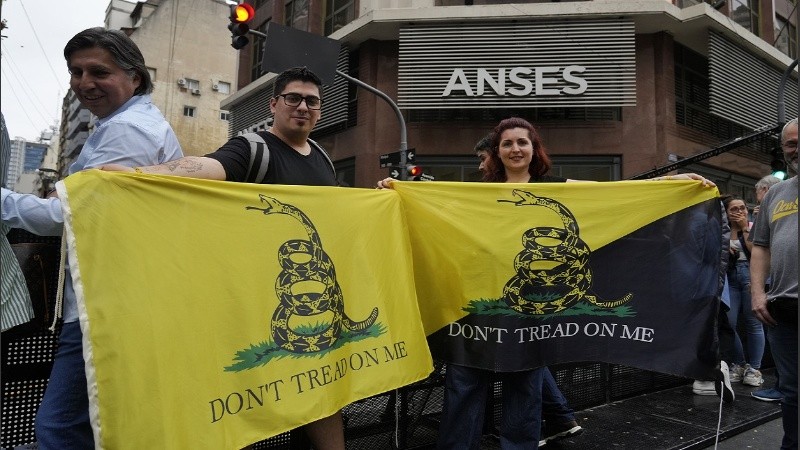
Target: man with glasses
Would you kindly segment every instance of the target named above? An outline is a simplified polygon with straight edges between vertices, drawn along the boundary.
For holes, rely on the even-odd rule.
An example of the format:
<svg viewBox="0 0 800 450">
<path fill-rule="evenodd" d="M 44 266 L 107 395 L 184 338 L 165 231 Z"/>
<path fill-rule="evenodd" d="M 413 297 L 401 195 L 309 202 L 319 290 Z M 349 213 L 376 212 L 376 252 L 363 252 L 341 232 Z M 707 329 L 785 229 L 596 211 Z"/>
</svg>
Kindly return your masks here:
<svg viewBox="0 0 800 450">
<path fill-rule="evenodd" d="M 270 109 L 274 117 L 273 125 L 268 130 L 257 133 L 265 140 L 270 152 L 269 166 L 263 184 L 310 185 L 320 186 L 337 184 L 335 175 L 322 149 L 308 139 L 310 134 L 321 115 L 321 80 L 306 67 L 287 69 L 275 79 L 274 95 L 270 100 Z M 235 137 L 214 152 L 201 157 L 189 156 L 164 164 L 130 169 L 115 165 L 103 166 L 104 170 L 115 170 L 240 182 L 245 182 L 249 170 L 251 153 L 249 141 L 242 137 Z"/>
<path fill-rule="evenodd" d="M 752 309 L 755 316 L 767 326 L 768 337 L 779 378 L 778 388 L 784 396 L 781 403 L 784 434 L 781 449 L 796 449 L 798 445 L 798 415 L 797 402 L 798 380 L 798 179 L 797 141 L 798 137 L 798 122 L 796 117 L 783 128 L 781 138 L 784 156 L 789 170 L 796 175 L 775 185 L 766 193 L 750 237 L 753 243 L 750 262 Z M 770 280 L 769 292 L 764 292 L 767 276 Z"/>
<path fill-rule="evenodd" d="M 274 95 L 270 100 L 270 109 L 274 116 L 274 121 L 270 129 L 257 133 L 266 141 L 270 154 L 269 165 L 263 184 L 331 186 L 337 185 L 335 173 L 322 149 L 308 139 L 310 134 L 321 115 L 322 98 L 321 81 L 314 73 L 304 67 L 287 69 L 275 78 Z M 148 173 L 240 182 L 245 182 L 248 174 L 251 151 L 249 141 L 241 136 L 230 140 L 216 151 L 202 157 L 188 156 L 165 164 L 143 167 L 129 168 L 116 165 L 107 165 L 102 168 L 108 170 Z M 307 424 L 305 429 L 315 449 L 324 450 L 330 449 L 345 450 L 341 411 L 332 416 Z"/>
</svg>

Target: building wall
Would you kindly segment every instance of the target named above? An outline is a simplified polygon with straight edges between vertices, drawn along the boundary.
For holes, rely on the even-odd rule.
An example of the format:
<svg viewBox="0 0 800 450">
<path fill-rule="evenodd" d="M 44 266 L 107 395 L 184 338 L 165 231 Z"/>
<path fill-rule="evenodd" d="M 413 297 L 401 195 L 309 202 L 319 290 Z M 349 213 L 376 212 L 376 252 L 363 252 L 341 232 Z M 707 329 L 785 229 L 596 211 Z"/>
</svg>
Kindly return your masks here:
<svg viewBox="0 0 800 450">
<path fill-rule="evenodd" d="M 6 187 L 11 190 L 14 190 L 19 177 L 21 175 L 24 161 L 25 139 L 18 136 L 11 140 L 9 166 L 8 164 L 6 179 Z"/>
<path fill-rule="evenodd" d="M 228 121 L 220 119 L 220 101 L 229 95 L 212 89 L 219 82 L 229 83 L 231 92 L 235 89 L 236 51 L 230 47 L 230 34 L 227 28 L 229 8 L 222 0 L 163 0 L 157 7 L 129 36 L 140 47 L 148 67 L 155 69 L 153 100 L 172 126 L 186 155 L 202 155 L 216 149 L 227 140 Z M 187 87 L 178 85 L 178 79 L 191 79 L 199 81 L 199 95 L 193 94 Z M 186 106 L 195 108 L 195 117 L 184 116 Z"/>
<path fill-rule="evenodd" d="M 45 154 L 47 150 L 47 144 L 41 144 L 29 142 L 26 142 L 25 151 L 25 156 L 23 164 L 23 172 L 29 172 L 34 171 L 40 167 L 44 159 Z"/>
<path fill-rule="evenodd" d="M 620 120 L 548 120 L 536 123 L 551 155 L 558 157 L 620 157 L 619 177 L 626 178 L 708 150 L 738 136 L 722 137 L 679 124 L 676 109 L 675 45 L 688 46 L 697 52 L 708 51 L 708 26 L 724 32 L 735 42 L 779 68 L 784 63 L 770 38 L 774 26 L 759 26 L 764 42 L 759 40 L 724 16 L 732 13 L 723 9 L 718 12 L 700 2 L 641 2 L 597 2 L 585 10 L 595 9 L 597 14 L 588 17 L 608 17 L 614 8 L 623 8 L 616 15 L 637 20 L 635 43 L 636 83 L 636 106 L 622 107 Z M 356 4 L 362 17 L 336 34 L 358 56 L 357 77 L 397 100 L 398 69 L 397 28 L 408 22 L 421 23 L 425 21 L 453 20 L 456 16 L 478 21 L 513 17 L 519 20 L 546 20 L 573 14 L 582 19 L 581 10 L 551 2 L 521 1 L 516 13 L 500 7 L 492 8 L 457 6 L 449 9 L 436 7 L 445 3 L 435 0 L 423 0 L 388 2 L 362 0 Z M 373 186 L 375 180 L 385 177 L 389 171 L 378 166 L 379 155 L 399 150 L 399 125 L 394 112 L 382 99 L 359 88 L 355 125 L 342 131 L 318 139 L 331 153 L 335 161 L 355 161 L 355 185 L 363 187 Z M 417 156 L 442 156 L 471 157 L 474 143 L 495 125 L 497 121 L 410 122 L 410 110 L 403 110 L 407 122 L 409 147 L 415 148 Z M 733 151 L 705 160 L 691 169 L 727 173 L 748 183 L 769 172 L 769 154 L 753 148 Z M 249 83 L 259 86 L 263 79 L 250 80 L 249 54 L 240 54 L 239 88 L 247 86 L 242 93 L 225 101 L 234 109 L 253 91 Z M 773 22 L 772 1 L 759 3 L 760 22 Z M 785 10 L 789 0 L 774 0 L 775 10 Z M 428 8 L 430 12 L 412 9 L 408 5 Z M 259 20 L 265 20 L 269 14 L 264 11 Z M 276 6 L 270 6 L 272 14 L 277 12 Z M 485 2 L 491 5 L 510 2 Z M 650 14 L 642 20 L 642 12 Z M 397 17 L 407 17 L 405 23 Z M 697 18 L 705 24 L 699 27 Z M 452 5 L 466 5 L 457 1 Z"/>
<path fill-rule="evenodd" d="M 109 29 L 118 29 L 127 28 L 132 26 L 130 14 L 134 9 L 137 3 L 125 0 L 111 0 L 106 9 L 105 25 Z"/>
<path fill-rule="evenodd" d="M 636 106 L 622 108 L 622 121 L 550 121 L 536 124 L 549 153 L 554 156 L 621 156 L 621 178 L 628 178 L 656 167 L 668 164 L 671 156 L 688 157 L 709 149 L 721 141 L 675 123 L 674 40 L 667 32 L 636 36 Z M 362 90 L 359 94 L 357 126 L 320 140 L 335 161 L 356 157 L 356 178 L 358 186 L 368 186 L 387 175 L 387 170 L 378 166 L 379 155 L 399 150 L 399 125 L 394 111 L 381 99 Z M 497 124 L 491 122 L 408 123 L 408 142 L 418 156 L 448 156 L 471 155 L 474 144 Z M 366 41 L 359 49 L 359 79 L 396 98 L 397 82 L 397 41 Z M 708 160 L 709 165 L 727 168 L 758 179 L 770 170 L 767 164 L 728 153 Z"/>
<path fill-rule="evenodd" d="M 60 174 L 60 178 L 64 178 L 68 175 L 69 167 L 77 158 L 92 129 L 95 118 L 88 109 L 84 108 L 80 103 L 72 90 L 68 90 L 64 98 L 62 105 L 62 118 L 60 124 L 58 139 L 60 146 L 57 169 Z"/>
</svg>

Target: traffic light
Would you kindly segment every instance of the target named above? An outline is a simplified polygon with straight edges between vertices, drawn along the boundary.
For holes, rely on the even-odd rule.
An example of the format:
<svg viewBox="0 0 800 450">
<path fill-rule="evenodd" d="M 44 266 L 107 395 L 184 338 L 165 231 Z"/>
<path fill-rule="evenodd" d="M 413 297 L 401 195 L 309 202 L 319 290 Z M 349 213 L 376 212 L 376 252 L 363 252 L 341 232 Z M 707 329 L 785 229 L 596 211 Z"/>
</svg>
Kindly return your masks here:
<svg viewBox="0 0 800 450">
<path fill-rule="evenodd" d="M 242 3 L 240 4 L 230 6 L 230 23 L 228 27 L 232 34 L 231 46 L 235 49 L 239 50 L 248 44 L 249 40 L 246 36 L 250 29 L 248 22 L 254 18 L 255 14 L 254 8 L 249 3 Z"/>
<path fill-rule="evenodd" d="M 423 175 L 423 171 L 422 167 L 411 164 L 407 164 L 406 167 L 406 174 L 408 179 L 415 181 L 419 181 Z"/>
<path fill-rule="evenodd" d="M 779 154 L 773 154 L 773 158 L 770 165 L 771 165 L 772 175 L 782 180 L 786 178 L 787 174 L 787 167 L 785 162 Z"/>
</svg>

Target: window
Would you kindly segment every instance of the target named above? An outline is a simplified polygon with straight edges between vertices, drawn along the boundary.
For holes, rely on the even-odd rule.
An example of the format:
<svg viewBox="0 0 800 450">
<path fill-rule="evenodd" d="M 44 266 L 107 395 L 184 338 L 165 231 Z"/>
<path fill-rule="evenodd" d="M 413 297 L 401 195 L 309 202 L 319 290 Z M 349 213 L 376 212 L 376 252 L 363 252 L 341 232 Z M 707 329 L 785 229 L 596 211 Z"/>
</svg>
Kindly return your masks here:
<svg viewBox="0 0 800 450">
<path fill-rule="evenodd" d="M 219 93 L 224 94 L 229 94 L 230 92 L 231 84 L 227 82 L 224 82 L 220 81 L 216 83 L 217 89 L 216 89 Z"/>
<path fill-rule="evenodd" d="M 755 35 L 759 35 L 759 6 L 757 1 L 753 0 L 732 0 L 730 8 L 731 10 L 731 16 L 736 23 L 749 30 Z"/>
<path fill-rule="evenodd" d="M 326 16 L 324 20 L 324 35 L 329 35 L 341 28 L 355 19 L 355 0 L 326 0 Z"/>
<path fill-rule="evenodd" d="M 740 196 L 750 208 L 757 204 L 754 185 L 759 180 L 749 177 L 711 167 L 701 163 L 687 166 L 677 171 L 680 173 L 696 173 L 701 175 L 714 182 L 717 186 L 720 192 Z"/>
<path fill-rule="evenodd" d="M 186 88 L 191 91 L 192 90 L 199 90 L 200 88 L 200 84 L 198 80 L 197 80 L 186 78 Z"/>
<path fill-rule="evenodd" d="M 790 23 L 785 19 L 776 15 L 775 28 L 775 34 L 776 38 L 774 46 L 779 50 L 793 58 L 797 58 L 797 28 Z"/>
<path fill-rule="evenodd" d="M 304 31 L 308 31 L 309 0 L 288 0 L 285 5 L 285 25 Z"/>
<path fill-rule="evenodd" d="M 147 67 L 147 70 L 148 72 L 152 82 L 155 82 L 156 80 L 156 70 L 155 68 Z"/>
<path fill-rule="evenodd" d="M 220 120 L 223 120 L 228 121 L 230 117 L 230 112 L 228 111 L 220 111 Z"/>
<path fill-rule="evenodd" d="M 191 117 L 195 117 L 195 114 L 196 108 L 192 106 L 184 106 L 183 113 L 184 116 Z"/>
<path fill-rule="evenodd" d="M 675 44 L 674 54 L 676 123 L 703 132 L 720 139 L 729 140 L 745 135 L 752 130 L 730 121 L 711 114 L 710 109 L 710 82 L 708 72 L 709 62 L 705 57 L 679 44 Z M 769 149 L 776 145 L 768 140 L 760 140 L 749 144 L 738 151 L 745 151 L 749 149 L 757 154 L 769 154 Z"/>
<path fill-rule="evenodd" d="M 255 81 L 267 72 L 261 70 L 264 50 L 265 39 L 252 39 L 251 44 L 252 51 L 251 60 L 252 64 L 251 69 L 251 81 Z M 266 33 L 267 26 L 271 19 L 268 19 L 258 27 L 258 31 L 262 33 Z"/>
<path fill-rule="evenodd" d="M 621 158 L 617 156 L 560 156 L 556 155 L 551 157 L 553 164 L 550 174 L 570 179 L 598 181 L 615 181 L 620 180 L 621 162 Z"/>
</svg>

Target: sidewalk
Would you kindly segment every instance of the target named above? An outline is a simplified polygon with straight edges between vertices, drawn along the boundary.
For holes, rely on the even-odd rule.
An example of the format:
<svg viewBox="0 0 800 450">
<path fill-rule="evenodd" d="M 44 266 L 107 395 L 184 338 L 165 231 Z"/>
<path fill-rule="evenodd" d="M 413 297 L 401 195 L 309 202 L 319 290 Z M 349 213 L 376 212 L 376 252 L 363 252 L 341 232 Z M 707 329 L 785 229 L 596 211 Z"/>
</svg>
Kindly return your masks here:
<svg viewBox="0 0 800 450">
<path fill-rule="evenodd" d="M 577 437 L 552 443 L 543 448 L 550 450 L 587 450 L 616 448 L 658 450 L 698 450 L 714 447 L 719 410 L 719 397 L 696 395 L 692 394 L 691 381 L 687 379 L 687 384 L 679 387 L 627 399 L 580 411 L 576 413 L 579 424 L 585 428 L 584 433 Z M 758 389 L 738 383 L 733 386 L 736 394 L 736 400 L 730 404 L 723 404 L 719 449 L 760 448 L 779 448 L 782 434 L 780 420 L 777 420 L 777 432 L 750 433 L 736 440 L 746 439 L 746 443 L 733 446 L 725 445 L 724 441 L 760 425 L 770 422 L 766 427 L 770 430 L 776 427 L 774 423 L 780 416 L 779 402 L 763 402 L 750 397 L 750 392 Z M 494 450 L 500 448 L 495 437 L 485 437 L 481 447 L 484 450 Z M 774 386 L 773 370 L 764 370 L 765 386 Z"/>
</svg>

